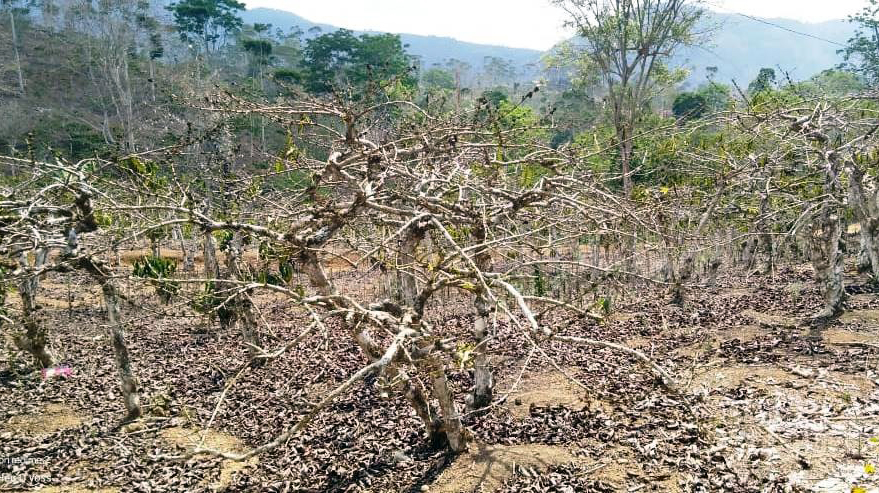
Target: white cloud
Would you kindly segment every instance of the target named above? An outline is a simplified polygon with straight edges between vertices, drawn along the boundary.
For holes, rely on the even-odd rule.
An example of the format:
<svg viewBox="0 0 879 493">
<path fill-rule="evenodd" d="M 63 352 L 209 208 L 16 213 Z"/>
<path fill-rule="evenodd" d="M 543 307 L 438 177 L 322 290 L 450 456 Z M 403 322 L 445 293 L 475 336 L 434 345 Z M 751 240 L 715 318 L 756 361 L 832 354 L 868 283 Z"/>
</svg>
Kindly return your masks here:
<svg viewBox="0 0 879 493">
<path fill-rule="evenodd" d="M 539 49 L 543 50 L 570 36 L 571 32 L 563 28 L 565 17 L 562 11 L 552 6 L 548 0 L 245 0 L 248 8 L 267 7 L 293 12 L 310 20 L 352 29 L 444 36 L 472 42 Z M 708 0 L 708 6 L 724 12 L 737 12 L 764 17 L 783 17 L 812 22 L 844 18 L 866 6 L 866 0 Z"/>
</svg>

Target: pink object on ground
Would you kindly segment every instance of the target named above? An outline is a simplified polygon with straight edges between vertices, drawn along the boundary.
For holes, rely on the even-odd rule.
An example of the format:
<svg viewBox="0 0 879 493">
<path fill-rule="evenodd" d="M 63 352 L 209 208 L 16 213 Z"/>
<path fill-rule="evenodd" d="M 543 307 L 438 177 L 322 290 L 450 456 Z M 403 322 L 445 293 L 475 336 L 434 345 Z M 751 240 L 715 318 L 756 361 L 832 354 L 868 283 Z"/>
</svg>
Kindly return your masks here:
<svg viewBox="0 0 879 493">
<path fill-rule="evenodd" d="M 71 367 L 64 365 L 66 366 L 62 366 L 51 368 L 43 368 L 42 373 L 43 379 L 46 379 L 61 376 L 70 377 L 72 373 Z"/>
</svg>

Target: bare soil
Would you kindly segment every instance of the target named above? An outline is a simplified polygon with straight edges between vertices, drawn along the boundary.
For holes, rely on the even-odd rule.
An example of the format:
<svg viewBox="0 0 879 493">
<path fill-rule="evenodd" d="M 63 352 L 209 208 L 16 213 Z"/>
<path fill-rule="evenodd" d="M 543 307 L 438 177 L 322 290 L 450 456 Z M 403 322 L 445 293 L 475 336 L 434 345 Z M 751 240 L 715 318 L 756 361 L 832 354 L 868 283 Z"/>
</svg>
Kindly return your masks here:
<svg viewBox="0 0 879 493">
<path fill-rule="evenodd" d="M 531 346 L 508 320 L 502 320 L 490 348 L 500 395 L 522 375 L 517 391 L 483 415 L 467 415 L 465 423 L 472 437 L 471 452 L 455 457 L 425 444 L 417 418 L 399 394 L 384 398 L 377 380 L 368 379 L 340 398 L 303 433 L 275 451 L 243 463 L 201 458 L 178 463 L 159 456 L 184 453 L 201 441 L 216 449 L 241 452 L 260 445 L 296 423 L 312 404 L 365 363 L 343 329 L 334 324 L 263 368 L 245 370 L 226 394 L 209 431 L 205 431 L 226 384 L 244 364 L 246 351 L 239 334 L 218 329 L 188 307 L 189 286 L 171 305 L 162 305 L 150 289 L 127 289 L 126 315 L 133 362 L 153 418 L 120 428 L 123 411 L 100 299 L 88 280 L 48 276 L 41 291 L 42 319 L 52 327 L 52 345 L 73 370 L 73 377 L 43 380 L 22 355 L 8 349 L 0 355 L 0 460 L 0 487 L 1 491 L 252 491 L 287 492 L 548 491 L 850 492 L 854 486 L 879 491 L 879 477 L 864 468 L 879 459 L 879 387 L 879 295 L 858 293 L 849 299 L 849 312 L 825 329 L 823 342 L 810 341 L 797 321 L 816 311 L 821 302 L 807 268 L 796 267 L 773 277 L 723 276 L 715 288 L 692 290 L 686 308 L 668 306 L 667 293 L 651 290 L 618 297 L 613 316 L 600 323 L 552 312 L 543 320 L 563 333 L 628 344 L 647 353 L 677 378 L 678 389 L 670 393 L 635 359 L 609 350 L 547 342 L 541 346 L 571 379 L 540 356 L 521 369 Z M 255 295 L 268 346 L 277 347 L 301 332 L 305 316 L 292 312 L 279 294 Z M 462 296 L 434 306 L 430 321 L 464 337 L 473 322 L 468 298 Z M 358 271 L 346 271 L 341 264 L 333 275 L 370 295 L 377 279 Z M 472 384 L 471 368 L 449 368 L 451 384 L 461 400 Z"/>
<path fill-rule="evenodd" d="M 530 474 L 539 475 L 545 473 L 549 467 L 573 462 L 575 458 L 571 452 L 561 447 L 536 444 L 506 446 L 497 445 L 474 444 L 469 452 L 460 456 L 441 474 L 429 490 L 438 493 L 455 493 L 465 491 L 477 491 L 481 488 L 486 491 L 494 491 L 500 487 L 519 470 L 527 470 Z"/>
</svg>

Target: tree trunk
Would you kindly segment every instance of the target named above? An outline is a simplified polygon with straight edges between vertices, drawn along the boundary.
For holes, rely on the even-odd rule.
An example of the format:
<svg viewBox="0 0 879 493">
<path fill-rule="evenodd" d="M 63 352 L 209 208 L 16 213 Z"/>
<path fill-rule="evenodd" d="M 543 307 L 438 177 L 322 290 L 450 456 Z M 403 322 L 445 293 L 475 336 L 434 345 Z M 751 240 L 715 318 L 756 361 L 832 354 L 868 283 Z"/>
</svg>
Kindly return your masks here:
<svg viewBox="0 0 879 493">
<path fill-rule="evenodd" d="M 247 345 L 248 357 L 255 366 L 263 361 L 255 359 L 261 346 L 259 331 L 253 304 L 247 293 L 238 293 L 227 304 L 232 315 L 230 322 L 234 323 L 240 331 L 244 341 Z M 246 279 L 240 260 L 243 253 L 243 239 L 240 232 L 236 232 L 226 251 L 226 266 L 228 279 L 241 281 Z M 236 286 L 230 283 L 217 283 L 222 286 L 221 292 L 229 292 L 235 290 Z"/>
<path fill-rule="evenodd" d="M 25 94 L 25 84 L 17 41 L 17 34 L 13 8 L 9 8 L 9 13 L 13 50 L 16 62 L 19 87 L 20 92 L 23 97 Z"/>
<path fill-rule="evenodd" d="M 757 270 L 759 274 L 772 274 L 775 269 L 775 262 L 773 248 L 773 242 L 767 216 L 769 212 L 770 198 L 771 171 L 767 163 L 763 171 L 764 177 L 764 185 L 763 190 L 759 193 L 761 198 L 758 212 L 759 216 L 755 228 L 757 235 L 756 242 L 753 247 L 752 258 L 752 264 L 758 260 L 757 253 L 761 251 L 765 256 L 765 263 L 761 263 Z"/>
<path fill-rule="evenodd" d="M 696 250 L 690 249 L 684 256 L 681 262 L 681 266 L 675 280 L 673 303 L 679 305 L 683 305 L 685 301 L 685 296 L 684 287 L 691 279 L 694 274 Z M 694 236 L 699 237 L 705 235 L 709 222 L 722 198 L 727 184 L 724 182 L 719 186 L 715 195 L 700 217 L 698 224 L 694 232 Z M 684 240 L 682 238 L 679 244 L 683 244 Z"/>
<path fill-rule="evenodd" d="M 118 289 L 108 277 L 101 277 L 100 279 L 104 300 L 106 305 L 111 337 L 117 369 L 119 374 L 124 403 L 127 413 L 125 421 L 129 421 L 141 417 L 140 397 L 137 380 L 132 371 L 129 354 L 125 340 L 124 326 L 120 318 Z"/>
<path fill-rule="evenodd" d="M 312 251 L 303 251 L 298 258 L 302 271 L 309 280 L 310 284 L 315 288 L 320 295 L 325 296 L 329 296 L 336 293 L 335 289 L 327 278 L 325 272 L 322 267 L 316 254 Z"/>
<path fill-rule="evenodd" d="M 154 104 L 156 101 L 156 81 L 155 66 L 155 62 L 154 58 L 150 55 L 149 62 L 149 79 L 151 90 L 151 99 Z"/>
<path fill-rule="evenodd" d="M 631 175 L 631 160 L 633 148 L 632 134 L 632 130 L 627 124 L 620 124 L 617 128 L 617 137 L 619 141 L 619 153 L 624 192 L 627 199 L 632 198 L 633 188 L 633 183 Z"/>
<path fill-rule="evenodd" d="M 204 275 L 206 279 L 213 280 L 218 279 L 220 275 L 219 270 L 219 266 L 216 253 L 216 243 L 211 231 L 206 231 L 203 236 L 204 268 Z"/>
<path fill-rule="evenodd" d="M 828 321 L 841 313 L 846 296 L 844 290 L 843 273 L 844 247 L 841 243 L 841 226 L 838 214 L 831 210 L 831 206 L 826 199 L 823 209 L 810 231 L 811 249 L 811 259 L 818 281 L 822 284 L 824 305 L 821 311 L 813 317 L 813 330 L 811 334 L 815 338 L 820 335 L 819 331 Z"/>
<path fill-rule="evenodd" d="M 850 200 L 855 217 L 859 221 L 861 229 L 860 233 L 861 247 L 858 258 L 858 264 L 859 270 L 871 272 L 874 279 L 879 280 L 879 242 L 877 242 L 877 233 L 879 233 L 879 204 L 875 202 L 876 197 L 867 197 L 863 186 L 864 171 L 853 164 L 850 168 L 849 192 Z"/>
<path fill-rule="evenodd" d="M 825 157 L 826 161 L 823 190 L 825 195 L 819 211 L 812 225 L 809 237 L 811 241 L 811 260 L 817 276 L 823 287 L 824 306 L 820 312 L 813 317 L 810 336 L 815 338 L 820 337 L 820 332 L 829 321 L 843 312 L 843 304 L 846 298 L 843 277 L 845 245 L 842 241 L 841 213 L 838 196 L 840 163 L 838 157 L 833 153 L 829 153 Z"/>
<path fill-rule="evenodd" d="M 392 363 L 385 370 L 388 379 L 392 381 L 401 381 L 403 385 L 403 392 L 408 401 L 424 424 L 427 436 L 431 443 L 436 444 L 440 443 L 445 435 L 440 421 L 431 413 L 427 398 L 419 387 L 414 385 L 406 372 Z M 311 251 L 305 251 L 298 257 L 303 272 L 308 278 L 311 285 L 323 296 L 329 296 L 336 292 L 334 287 L 327 277 L 315 253 Z M 382 353 L 366 331 L 359 331 L 354 327 L 349 327 L 354 333 L 354 339 L 369 361 L 373 362 L 380 358 Z"/>
<path fill-rule="evenodd" d="M 455 92 L 456 110 L 456 114 L 460 113 L 461 103 L 461 86 L 460 69 L 456 68 L 455 73 Z"/>
<path fill-rule="evenodd" d="M 150 241 L 150 248 L 151 256 L 155 258 L 161 257 L 161 247 L 159 242 L 157 238 L 151 235 L 149 239 Z"/>
<path fill-rule="evenodd" d="M 474 359 L 474 388 L 468 404 L 474 409 L 481 409 L 491 404 L 493 397 L 494 381 L 488 355 L 489 324 L 492 308 L 486 292 L 482 286 L 478 286 L 478 290 L 474 301 L 475 317 L 473 330 L 476 347 Z M 491 251 L 487 248 L 482 248 L 476 254 L 474 260 L 477 267 L 481 272 L 489 272 L 492 267 Z M 480 226 L 475 229 L 474 238 L 479 244 L 483 244 L 488 240 L 484 228 Z M 553 244 L 550 240 L 548 244 Z"/>
<path fill-rule="evenodd" d="M 709 261 L 708 268 L 708 285 L 711 289 L 715 287 L 719 268 L 723 263 L 719 257 L 715 257 Z"/>
<path fill-rule="evenodd" d="M 465 450 L 466 446 L 466 438 L 463 431 L 462 423 L 449 387 L 444 367 L 439 360 L 433 359 L 431 363 L 432 384 L 434 397 L 438 400 L 442 414 L 443 426 L 450 449 L 455 452 L 461 452 Z"/>
<path fill-rule="evenodd" d="M 756 238 L 752 235 L 742 244 L 741 255 L 742 264 L 746 273 L 750 274 L 753 268 L 756 256 L 758 243 Z"/>
<path fill-rule="evenodd" d="M 870 252 L 875 248 L 874 239 L 867 231 L 862 225 L 859 233 L 860 243 L 856 261 L 858 273 L 873 273 L 873 266 L 874 264 L 871 258 Z"/>
<path fill-rule="evenodd" d="M 194 256 L 191 248 L 188 248 L 182 229 L 178 223 L 172 228 L 172 236 L 179 244 L 182 254 L 183 260 L 182 271 L 187 272 L 194 272 L 195 264 Z"/>
<path fill-rule="evenodd" d="M 120 379 L 122 396 L 127 413 L 124 421 L 130 421 L 142 417 L 142 412 L 137 380 L 131 368 L 129 353 L 125 340 L 124 325 L 121 320 L 119 305 L 119 290 L 112 278 L 112 271 L 106 269 L 105 264 L 91 257 L 86 257 L 79 260 L 78 267 L 88 272 L 100 284 L 107 311 L 110 338 L 112 342 L 116 364 Z M 77 228 L 73 228 L 68 233 L 67 244 L 64 254 L 66 258 L 73 258 L 79 251 Z M 91 206 L 87 210 L 91 215 Z"/>
<path fill-rule="evenodd" d="M 389 367 L 389 377 L 393 381 L 395 377 L 403 382 L 403 393 L 407 400 L 414 409 L 424 425 L 427 438 L 430 443 L 434 446 L 440 445 L 445 437 L 443 430 L 442 422 L 432 414 L 426 397 L 420 388 L 412 383 L 406 372 L 395 367 Z"/>
<path fill-rule="evenodd" d="M 489 303 L 484 293 L 480 292 L 476 297 L 474 305 L 476 312 L 476 316 L 474 324 L 474 334 L 477 348 L 474 359 L 474 388 L 470 405 L 474 409 L 480 409 L 492 404 L 494 384 L 491 365 L 488 360 L 488 344 L 489 332 L 488 328 L 491 311 Z"/>
<path fill-rule="evenodd" d="M 691 280 L 693 272 L 694 272 L 695 260 L 694 254 L 688 254 L 682 259 L 680 269 L 674 277 L 672 303 L 679 306 L 683 306 L 686 302 L 686 295 L 685 288 L 687 283 Z"/>
<path fill-rule="evenodd" d="M 54 366 L 57 361 L 56 357 L 49 347 L 48 334 L 48 328 L 41 319 L 39 306 L 36 300 L 39 283 L 39 275 L 32 275 L 19 283 L 18 288 L 22 306 L 22 321 L 25 329 L 24 333 L 18 334 L 14 337 L 14 342 L 18 349 L 25 351 L 32 355 L 38 367 L 43 368 Z M 23 269 L 29 269 L 38 270 L 45 265 L 48 255 L 48 249 L 40 248 L 34 252 L 34 263 L 30 267 L 26 252 L 22 253 L 19 259 L 19 263 Z"/>
<path fill-rule="evenodd" d="M 631 161 L 633 150 L 633 128 L 627 123 L 618 121 L 616 125 L 616 134 L 619 141 L 619 155 L 623 186 L 624 193 L 627 200 L 632 198 L 633 192 L 633 182 L 631 174 Z M 635 225 L 633 223 L 632 234 L 623 234 L 621 246 L 623 259 L 623 267 L 626 272 L 634 272 L 635 260 L 636 240 L 634 234 Z"/>
<path fill-rule="evenodd" d="M 411 226 L 402 238 L 399 262 L 396 270 L 401 290 L 401 297 L 403 302 L 411 307 L 415 307 L 418 294 L 418 289 L 417 280 L 414 274 L 414 267 L 418 248 L 425 236 L 425 231 L 426 224 L 420 223 Z"/>
</svg>

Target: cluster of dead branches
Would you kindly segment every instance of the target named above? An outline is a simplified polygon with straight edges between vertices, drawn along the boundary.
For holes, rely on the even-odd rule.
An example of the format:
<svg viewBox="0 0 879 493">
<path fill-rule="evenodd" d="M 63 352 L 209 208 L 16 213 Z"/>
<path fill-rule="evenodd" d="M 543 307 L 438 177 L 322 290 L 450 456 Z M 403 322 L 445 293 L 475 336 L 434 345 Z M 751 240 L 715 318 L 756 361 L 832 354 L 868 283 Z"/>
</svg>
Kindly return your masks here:
<svg viewBox="0 0 879 493">
<path fill-rule="evenodd" d="M 861 225 L 861 242 L 875 276 L 879 271 L 879 208 L 870 168 L 876 165 L 874 113 L 854 118 L 858 101 L 818 102 L 777 111 L 726 115 L 713 123 L 733 137 L 718 146 L 682 149 L 678 157 L 690 181 L 633 194 L 589 169 L 582 154 L 567 148 L 554 149 L 528 137 L 528 128 L 503 127 L 496 116 L 481 106 L 466 114 L 435 116 L 404 100 L 369 105 L 304 99 L 266 107 L 219 93 L 203 107 L 210 129 L 170 147 L 116 158 L 52 163 L 4 157 L 1 164 L 15 172 L 0 201 L 0 256 L 4 263 L 4 282 L 18 283 L 19 315 L 2 318 L 16 345 L 45 367 L 55 364 L 48 324 L 41 320 L 37 295 L 40 279 L 50 272 L 83 271 L 101 286 L 128 419 L 141 416 L 137 381 L 126 349 L 119 283 L 146 281 L 212 316 L 225 328 L 240 331 L 250 367 L 257 369 L 326 329 L 327 323 L 341 324 L 352 349 L 362 352 L 366 365 L 319 399 L 297 425 L 244 455 L 200 448 L 192 452 L 240 460 L 283 445 L 340 395 L 368 376 L 377 376 L 384 391 L 404 394 L 422 421 L 427 438 L 459 452 L 467 445 L 461 414 L 490 407 L 505 397 L 496 394 L 489 348 L 502 320 L 527 338 L 534 353 L 550 358 L 542 347 L 549 339 L 625 352 L 644 363 L 668 388 L 676 385 L 669 371 L 637 351 L 542 322 L 546 311 L 559 310 L 569 317 L 603 318 L 593 301 L 609 284 L 646 284 L 672 293 L 672 302 L 685 303 L 684 290 L 715 279 L 725 253 L 735 250 L 750 270 L 759 255 L 772 268 L 784 238 L 806 237 L 812 262 L 827 294 L 820 320 L 839 313 L 844 298 L 840 241 L 845 207 L 851 208 Z M 252 113 L 282 123 L 289 132 L 288 145 L 262 169 L 241 166 L 226 118 Z M 114 255 L 151 240 L 151 258 L 160 258 L 159 240 L 171 236 L 185 259 L 182 271 L 152 272 L 148 280 L 115 266 Z M 311 320 L 296 338 L 280 341 L 264 338 L 257 293 L 283 294 L 290 311 Z M 474 319 L 467 336 L 432 321 L 450 291 L 461 293 Z M 362 290 L 327 273 L 340 265 L 377 282 L 388 279 L 389 291 Z M 446 369 L 471 364 L 475 383 L 466 396 L 453 395 Z M 565 284 L 545 287 L 546 272 L 564 273 Z M 201 273 L 194 274 L 196 249 L 203 251 Z M 663 261 L 653 266 L 641 261 L 654 253 Z M 697 277 L 699 263 L 706 265 L 707 281 Z M 609 254 L 613 245 L 622 245 L 618 259 Z"/>
</svg>

